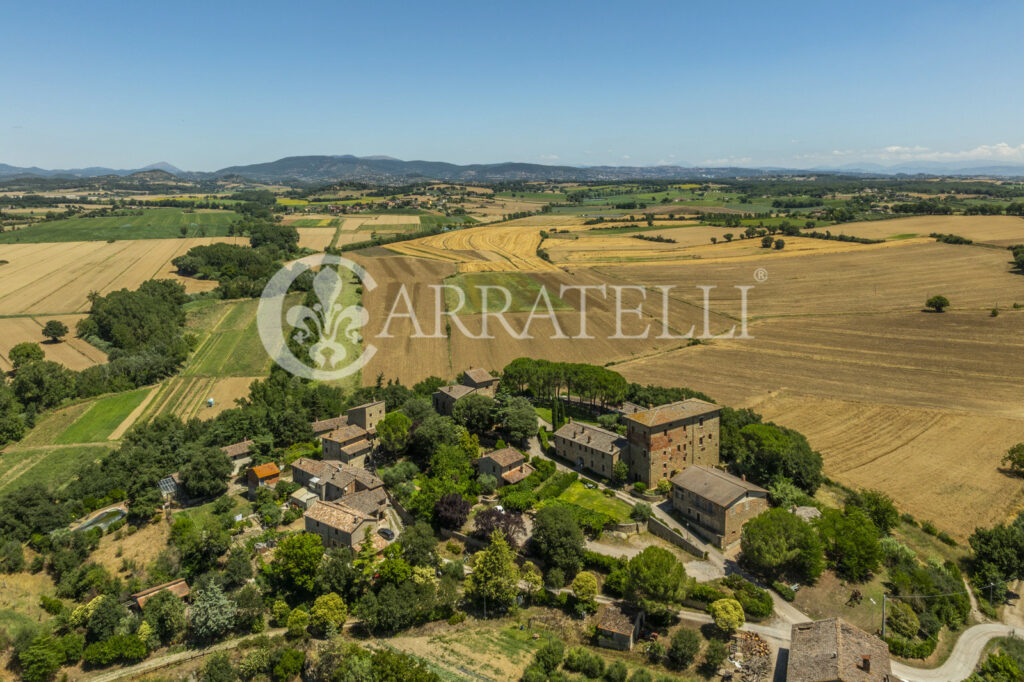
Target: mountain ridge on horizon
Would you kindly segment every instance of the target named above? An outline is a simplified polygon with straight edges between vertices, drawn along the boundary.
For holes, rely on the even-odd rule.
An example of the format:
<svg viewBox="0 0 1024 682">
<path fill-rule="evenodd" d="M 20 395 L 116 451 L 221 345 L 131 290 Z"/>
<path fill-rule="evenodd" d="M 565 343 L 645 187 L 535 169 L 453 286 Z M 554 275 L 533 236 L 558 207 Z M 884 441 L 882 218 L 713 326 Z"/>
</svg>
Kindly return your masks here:
<svg viewBox="0 0 1024 682">
<path fill-rule="evenodd" d="M 520 162 L 506 162 L 462 165 L 439 161 L 403 160 L 385 155 L 359 156 L 349 155 L 304 155 L 284 157 L 270 162 L 230 166 L 214 171 L 184 171 L 167 162 L 160 161 L 138 169 L 115 169 L 99 166 L 74 169 L 45 169 L 37 167 L 19 167 L 0 163 L 0 178 L 6 179 L 26 176 L 49 177 L 73 177 L 126 176 L 157 169 L 185 179 L 213 179 L 233 175 L 260 182 L 293 181 L 301 182 L 356 181 L 391 183 L 424 180 L 495 182 L 521 180 L 580 181 L 703 178 L 710 179 L 754 175 L 817 173 L 884 175 L 936 175 L 1024 177 L 1024 164 L 1000 163 L 984 164 L 978 161 L 968 161 L 951 164 L 932 162 L 903 163 L 889 166 L 869 162 L 805 168 L 790 168 L 775 166 L 685 166 L 675 165 L 619 166 L 601 165 L 591 166 L 554 165 Z"/>
</svg>

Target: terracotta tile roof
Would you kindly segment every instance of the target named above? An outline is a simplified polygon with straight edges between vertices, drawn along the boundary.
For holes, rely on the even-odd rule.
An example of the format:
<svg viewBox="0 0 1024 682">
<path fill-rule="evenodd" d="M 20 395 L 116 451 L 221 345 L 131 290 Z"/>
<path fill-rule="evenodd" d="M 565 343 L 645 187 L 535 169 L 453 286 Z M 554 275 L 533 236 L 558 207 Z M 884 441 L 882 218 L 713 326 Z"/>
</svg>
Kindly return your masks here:
<svg viewBox="0 0 1024 682">
<path fill-rule="evenodd" d="M 346 412 L 349 413 L 354 411 L 366 409 L 385 402 L 382 400 L 377 400 L 375 401 L 371 401 L 348 409 Z"/>
<path fill-rule="evenodd" d="M 634 631 L 634 618 L 632 618 L 616 605 L 611 604 L 604 607 L 599 615 L 597 625 L 598 629 L 628 636 L 632 635 Z"/>
<path fill-rule="evenodd" d="M 696 416 L 718 412 L 720 408 L 716 405 L 702 400 L 690 398 L 686 400 L 660 406 L 625 416 L 626 420 L 632 420 L 647 426 L 655 426 L 674 422 Z"/>
<path fill-rule="evenodd" d="M 365 522 L 373 521 L 374 517 L 350 507 L 342 502 L 336 502 L 318 501 L 303 515 L 330 528 L 337 529 L 347 533 L 352 533 Z"/>
<path fill-rule="evenodd" d="M 260 479 L 281 475 L 278 467 L 274 462 L 268 463 L 259 465 L 252 467 L 251 471 Z"/>
<path fill-rule="evenodd" d="M 315 435 L 319 435 L 336 430 L 347 424 L 347 416 L 343 415 L 336 417 L 312 422 L 310 426 Z"/>
<path fill-rule="evenodd" d="M 349 424 L 331 432 L 323 437 L 326 440 L 342 443 L 362 437 L 365 438 L 368 433 L 361 427 L 354 424 Z"/>
<path fill-rule="evenodd" d="M 470 368 L 464 372 L 465 377 L 477 385 L 486 383 L 497 380 L 497 378 L 492 376 L 488 371 L 482 368 Z"/>
<path fill-rule="evenodd" d="M 222 447 L 222 451 L 230 458 L 235 459 L 249 453 L 249 452 L 254 441 L 248 439 L 237 443 Z"/>
<path fill-rule="evenodd" d="M 143 608 L 146 601 L 160 592 L 164 590 L 168 590 L 180 599 L 188 597 L 190 593 L 190 589 L 185 579 L 181 578 L 176 580 L 149 588 L 136 593 L 132 594 L 130 598 L 135 601 L 139 608 Z"/>
<path fill-rule="evenodd" d="M 693 492 L 703 498 L 723 507 L 727 507 L 737 500 L 750 493 L 760 493 L 767 494 L 766 490 L 754 484 L 715 468 L 698 465 L 692 465 L 671 478 L 671 483 L 685 490 Z"/>
<path fill-rule="evenodd" d="M 504 473 L 501 478 L 509 484 L 515 484 L 529 476 L 534 470 L 534 468 L 528 464 L 524 464 L 523 466 Z"/>
<path fill-rule="evenodd" d="M 490 459 L 503 468 L 517 464 L 524 461 L 524 455 L 514 448 L 506 447 L 506 448 L 482 455 L 481 459 Z"/>
<path fill-rule="evenodd" d="M 475 392 L 475 388 L 464 385 L 452 385 L 450 386 L 443 386 L 438 389 L 438 391 L 449 396 L 455 400 Z"/>
<path fill-rule="evenodd" d="M 627 440 L 618 434 L 596 426 L 579 422 L 571 422 L 564 425 L 555 432 L 554 436 L 563 438 L 600 451 L 610 453 L 623 451 L 627 446 Z"/>
<path fill-rule="evenodd" d="M 884 642 L 838 618 L 834 618 L 815 622 L 792 625 L 790 650 L 787 668 L 786 682 L 823 682 L 837 680 L 852 682 L 881 682 L 890 678 L 891 673 L 888 647 Z M 870 671 L 863 670 L 865 658 L 870 662 Z"/>
<path fill-rule="evenodd" d="M 350 457 L 353 457 L 362 453 L 370 450 L 371 446 L 369 442 L 364 440 L 365 441 L 357 441 L 341 447 L 340 450 Z"/>
</svg>

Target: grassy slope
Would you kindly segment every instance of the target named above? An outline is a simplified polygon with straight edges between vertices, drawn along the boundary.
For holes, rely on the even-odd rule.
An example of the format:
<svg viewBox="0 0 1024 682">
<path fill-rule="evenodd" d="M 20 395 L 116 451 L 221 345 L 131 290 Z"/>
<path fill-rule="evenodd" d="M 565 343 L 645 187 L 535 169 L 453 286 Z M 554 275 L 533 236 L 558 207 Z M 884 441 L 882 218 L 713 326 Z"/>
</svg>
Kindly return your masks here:
<svg viewBox="0 0 1024 682">
<path fill-rule="evenodd" d="M 109 451 L 110 447 L 103 445 L 78 445 L 67 447 L 8 450 L 0 456 L 5 472 L 0 479 L 0 493 L 19 488 L 35 483 L 40 483 L 48 487 L 59 488 L 69 480 L 82 464 L 97 460 Z"/>
<path fill-rule="evenodd" d="M 466 296 L 466 302 L 460 313 L 465 314 L 479 314 L 483 308 L 481 286 L 499 286 L 507 288 L 511 295 L 511 306 L 507 312 L 528 312 L 532 310 L 542 285 L 528 274 L 512 272 L 482 272 L 480 273 L 461 273 L 445 279 L 445 284 L 454 285 L 462 289 Z M 505 300 L 502 291 L 488 291 L 488 308 L 496 312 L 502 308 Z M 554 310 L 572 310 L 571 306 L 557 296 L 558 291 L 547 291 Z M 447 310 L 455 310 L 457 303 L 457 293 L 445 290 Z M 542 303 L 540 311 L 545 309 Z"/>
<path fill-rule="evenodd" d="M 186 213 L 180 208 L 145 209 L 142 215 L 88 218 L 80 217 L 41 223 L 19 230 L 0 233 L 0 243 L 23 243 L 89 241 L 104 241 L 112 239 L 149 239 L 181 237 L 180 229 L 183 225 L 188 228 L 187 237 L 201 237 L 200 229 L 205 228 L 206 237 L 227 236 L 227 226 L 238 218 L 238 214 L 229 211 Z"/>
<path fill-rule="evenodd" d="M 103 398 L 93 403 L 86 412 L 56 438 L 55 443 L 60 444 L 89 443 L 99 442 L 108 438 L 111 434 L 145 398 L 152 389 L 148 387 Z"/>
</svg>

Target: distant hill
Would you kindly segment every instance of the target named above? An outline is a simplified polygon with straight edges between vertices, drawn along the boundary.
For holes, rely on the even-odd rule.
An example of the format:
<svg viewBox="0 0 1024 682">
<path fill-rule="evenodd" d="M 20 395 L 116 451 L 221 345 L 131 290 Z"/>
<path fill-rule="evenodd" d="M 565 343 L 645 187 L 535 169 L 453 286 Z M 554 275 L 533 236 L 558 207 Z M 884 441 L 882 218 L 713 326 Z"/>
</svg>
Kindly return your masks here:
<svg viewBox="0 0 1024 682">
<path fill-rule="evenodd" d="M 103 167 L 92 167 L 76 169 L 55 169 L 49 170 L 36 167 L 17 167 L 0 163 L 0 177 L 36 176 L 41 177 L 73 177 L 88 178 L 104 176 L 128 176 L 136 173 L 156 170 L 163 171 L 175 176 L 181 176 L 185 172 L 166 162 L 158 162 L 139 169 L 114 169 Z"/>
<path fill-rule="evenodd" d="M 974 161 L 949 164 L 925 162 L 886 166 L 870 163 L 851 164 L 839 167 L 820 167 L 808 169 L 724 167 L 645 166 L 594 166 L 584 167 L 511 162 L 462 165 L 443 162 L 418 160 L 406 161 L 387 156 L 313 155 L 285 157 L 271 162 L 228 167 L 212 172 L 185 172 L 164 161 L 138 169 L 113 169 L 102 167 L 56 170 L 0 164 L 0 180 L 19 177 L 68 178 L 126 177 L 156 171 L 168 174 L 168 179 L 223 182 L 230 179 L 266 183 L 286 182 L 306 184 L 350 181 L 377 184 L 394 184 L 425 180 L 464 182 L 543 181 L 587 181 L 709 179 L 812 173 L 839 173 L 849 175 L 887 176 L 892 175 L 1024 177 L 1024 164 L 981 165 Z"/>
<path fill-rule="evenodd" d="M 427 179 L 466 182 L 532 180 L 607 180 L 735 177 L 739 175 L 761 175 L 765 172 L 755 169 L 723 168 L 686 168 L 675 166 L 635 167 L 602 166 L 590 167 L 560 166 L 512 162 L 464 165 L 419 160 L 405 161 L 384 156 L 361 157 L 344 155 L 340 156 L 299 156 L 283 158 L 272 162 L 224 168 L 211 174 L 216 177 L 234 175 L 265 182 L 288 180 L 305 182 L 342 181 L 387 182 L 403 182 Z"/>
</svg>

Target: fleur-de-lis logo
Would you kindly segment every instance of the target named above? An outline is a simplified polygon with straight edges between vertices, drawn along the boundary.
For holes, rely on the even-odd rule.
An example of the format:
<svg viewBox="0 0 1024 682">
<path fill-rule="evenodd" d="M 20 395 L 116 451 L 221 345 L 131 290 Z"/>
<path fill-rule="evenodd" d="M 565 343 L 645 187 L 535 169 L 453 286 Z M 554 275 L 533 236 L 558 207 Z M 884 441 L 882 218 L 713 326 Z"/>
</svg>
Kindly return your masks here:
<svg viewBox="0 0 1024 682">
<path fill-rule="evenodd" d="M 261 339 L 265 348 L 277 364 L 296 375 L 317 380 L 329 380 L 341 378 L 359 371 L 377 351 L 373 345 L 367 345 L 356 359 L 346 364 L 344 362 L 352 350 L 361 348 L 362 338 L 359 330 L 368 323 L 368 312 L 360 305 L 344 305 L 341 300 L 346 285 L 338 270 L 328 265 L 344 267 L 356 275 L 365 293 L 376 287 L 375 281 L 361 266 L 345 258 L 324 254 L 318 254 L 300 259 L 284 267 L 270 279 L 261 296 L 257 319 Z M 313 291 L 317 301 L 311 305 L 294 305 L 284 311 L 284 300 L 291 284 L 304 272 L 319 265 L 320 269 L 313 279 Z M 294 354 L 287 343 L 289 336 L 304 349 L 302 360 Z M 290 329 L 285 330 L 284 321 Z"/>
<path fill-rule="evenodd" d="M 341 278 L 333 268 L 325 267 L 314 277 L 313 290 L 318 300 L 311 308 L 304 305 L 293 306 L 286 311 L 286 321 L 295 328 L 293 338 L 301 344 L 314 340 L 306 352 L 317 368 L 334 369 L 348 354 L 345 344 L 337 340 L 340 332 L 350 343 L 358 345 L 362 340 L 358 330 L 368 322 L 368 312 L 360 306 L 352 305 L 345 307 L 339 301 L 345 286 Z"/>
</svg>

